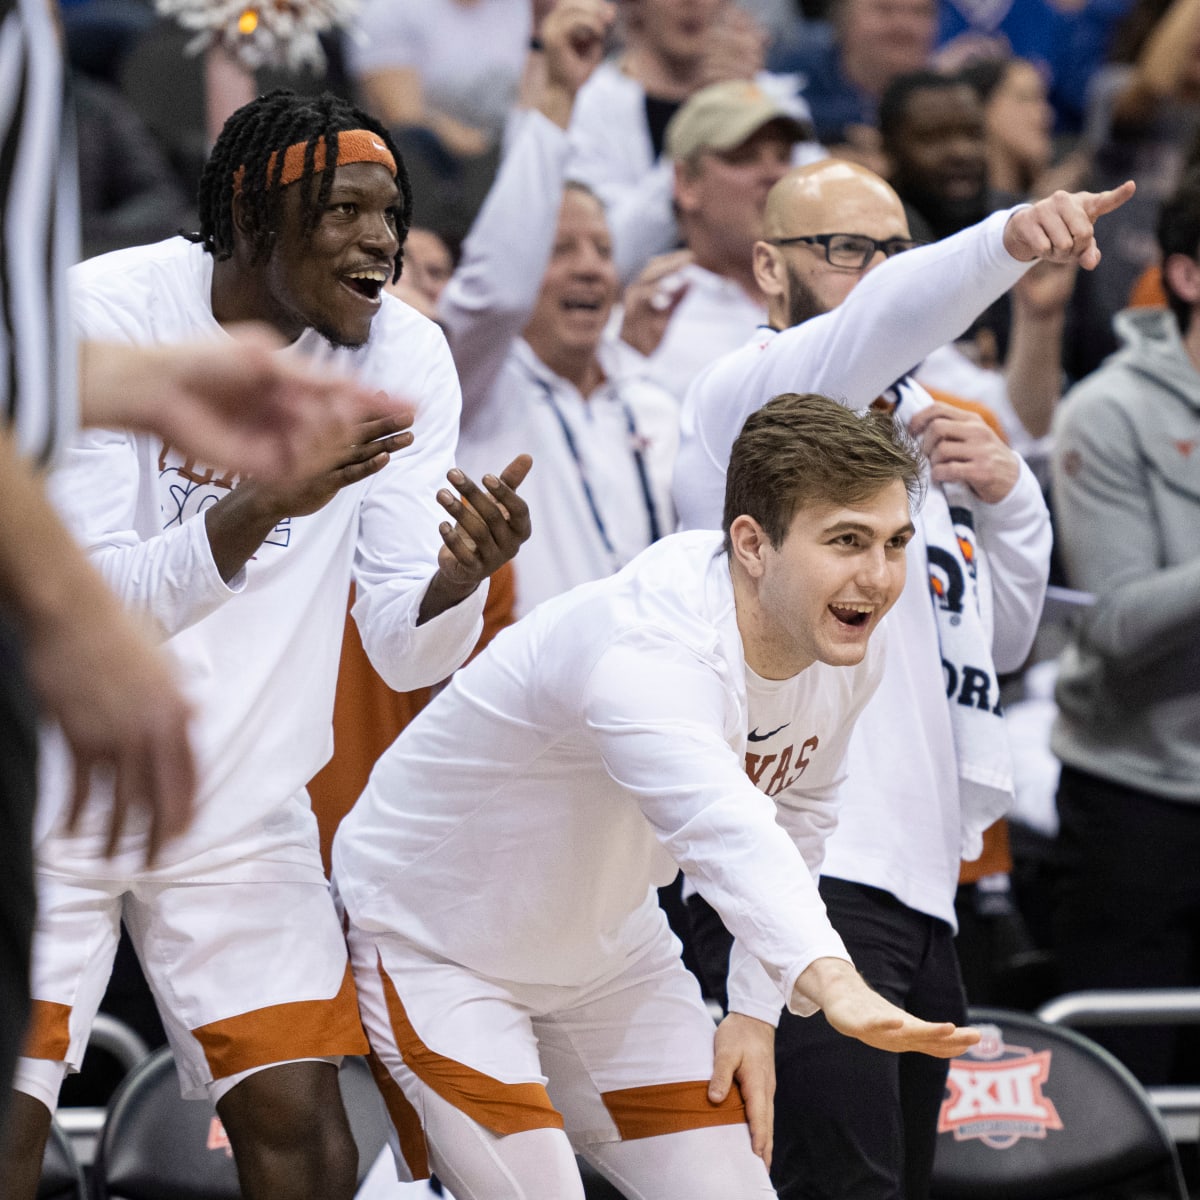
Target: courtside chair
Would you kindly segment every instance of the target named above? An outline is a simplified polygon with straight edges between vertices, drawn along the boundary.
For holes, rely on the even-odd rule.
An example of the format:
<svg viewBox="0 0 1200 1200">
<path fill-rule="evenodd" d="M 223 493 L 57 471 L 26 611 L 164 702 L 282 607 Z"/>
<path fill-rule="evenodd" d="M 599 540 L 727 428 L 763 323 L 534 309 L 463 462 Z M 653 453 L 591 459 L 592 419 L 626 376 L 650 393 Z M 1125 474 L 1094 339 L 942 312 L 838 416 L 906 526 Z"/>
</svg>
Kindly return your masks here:
<svg viewBox="0 0 1200 1200">
<path fill-rule="evenodd" d="M 1120 1195 L 1188 1198 L 1175 1146 L 1164 1122 L 1135 1077 L 1111 1053 L 1072 1029 L 1049 1024 L 1025 1012 L 973 1007 L 969 1020 L 984 1032 L 984 1040 L 967 1055 L 953 1061 L 941 1111 L 931 1193 L 932 1200 L 1080 1200 Z"/>
<path fill-rule="evenodd" d="M 53 1121 L 47 1142 L 36 1200 L 86 1200 L 86 1191 L 83 1173 L 72 1148 L 70 1140 L 59 1124 Z"/>
<path fill-rule="evenodd" d="M 588 1163 L 581 1158 L 576 1158 L 584 1188 L 585 1200 L 624 1200 L 624 1194 Z"/>
<path fill-rule="evenodd" d="M 168 1048 L 157 1051 L 125 1079 L 110 1103 L 93 1170 L 96 1200 L 241 1200 L 236 1171 L 226 1136 L 213 1107 L 206 1102 L 181 1100 L 176 1069 Z M 364 1059 L 350 1057 L 343 1062 L 339 1081 L 359 1155 L 358 1171 L 360 1184 L 387 1141 L 388 1118 Z"/>
</svg>

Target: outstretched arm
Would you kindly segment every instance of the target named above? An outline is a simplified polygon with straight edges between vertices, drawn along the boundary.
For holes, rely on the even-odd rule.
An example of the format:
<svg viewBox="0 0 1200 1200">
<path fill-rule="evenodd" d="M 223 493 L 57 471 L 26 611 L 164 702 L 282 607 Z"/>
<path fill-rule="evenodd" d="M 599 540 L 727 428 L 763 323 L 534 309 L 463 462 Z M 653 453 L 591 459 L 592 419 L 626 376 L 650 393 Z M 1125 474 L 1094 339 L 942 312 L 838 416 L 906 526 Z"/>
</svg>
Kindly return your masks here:
<svg viewBox="0 0 1200 1200">
<path fill-rule="evenodd" d="M 781 391 L 803 388 L 843 398 L 851 407 L 864 407 L 935 348 L 955 340 L 981 311 L 1018 281 L 1034 261 L 1077 263 L 1086 270 L 1094 269 L 1100 259 L 1095 226 L 1100 217 L 1123 205 L 1133 195 L 1135 184 L 1131 181 L 1107 192 L 1057 192 L 1036 204 L 993 216 L 961 233 L 895 257 L 868 274 L 837 309 L 780 335 L 767 358 L 772 368 L 756 407 Z"/>
</svg>

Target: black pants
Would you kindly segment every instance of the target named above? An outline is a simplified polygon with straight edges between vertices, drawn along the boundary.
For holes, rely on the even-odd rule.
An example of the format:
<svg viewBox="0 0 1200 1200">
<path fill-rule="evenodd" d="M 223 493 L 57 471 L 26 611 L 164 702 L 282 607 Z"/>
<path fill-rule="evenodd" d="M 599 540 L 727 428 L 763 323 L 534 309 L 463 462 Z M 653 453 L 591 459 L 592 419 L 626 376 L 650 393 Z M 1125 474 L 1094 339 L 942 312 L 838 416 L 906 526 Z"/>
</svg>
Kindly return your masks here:
<svg viewBox="0 0 1200 1200">
<path fill-rule="evenodd" d="M 36 707 L 23 670 L 18 643 L 10 627 L 0 613 L 0 1128 L 7 1110 L 13 1069 L 24 1039 L 29 1004 L 29 958 L 35 911 L 32 854 L 33 815 L 36 797 Z"/>
<path fill-rule="evenodd" d="M 1095 988 L 1196 987 L 1200 979 L 1200 804 L 1171 801 L 1064 766 L 1058 791 L 1060 871 L 1057 882 L 1053 932 L 1061 991 Z M 1085 1031 L 1123 1060 L 1144 1083 L 1194 1082 L 1199 1065 L 1197 1028 L 1137 1027 L 1089 1028 Z"/>
<path fill-rule="evenodd" d="M 835 1032 L 820 1013 L 802 1019 L 784 1011 L 776 1037 L 775 1147 L 771 1175 L 781 1200 L 923 1200 L 928 1195 L 937 1124 L 949 1063 L 921 1054 L 898 1055 L 877 1050 Z M 831 919 L 863 977 L 887 999 L 923 1019 L 965 1022 L 966 1009 L 951 929 L 946 923 L 909 909 L 885 891 L 837 879 L 821 878 L 820 889 Z M 707 948 L 707 968 L 725 969 L 711 954 L 715 941 L 710 929 L 696 943 Z M 719 918 L 705 915 L 696 896 L 688 904 L 699 927 Z"/>
</svg>

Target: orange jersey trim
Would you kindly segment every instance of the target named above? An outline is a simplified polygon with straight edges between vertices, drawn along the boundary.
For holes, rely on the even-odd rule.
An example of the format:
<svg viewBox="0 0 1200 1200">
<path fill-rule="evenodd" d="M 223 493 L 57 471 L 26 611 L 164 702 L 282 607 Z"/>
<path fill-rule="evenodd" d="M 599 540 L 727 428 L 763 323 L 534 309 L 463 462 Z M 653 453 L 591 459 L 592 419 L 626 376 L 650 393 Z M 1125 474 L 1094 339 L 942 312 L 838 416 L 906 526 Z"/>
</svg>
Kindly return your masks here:
<svg viewBox="0 0 1200 1200">
<path fill-rule="evenodd" d="M 708 1099 L 708 1080 L 702 1080 L 628 1088 L 602 1093 L 602 1099 L 623 1140 L 631 1140 L 716 1126 L 742 1124 L 746 1123 L 745 1107 L 738 1087 L 731 1088 L 722 1103 L 714 1104 Z"/>
<path fill-rule="evenodd" d="M 70 1041 L 69 1020 L 72 1009 L 70 1005 L 36 999 L 32 999 L 30 1009 L 29 1019 L 22 1053 L 24 1057 L 57 1061 L 66 1061 Z"/>
<path fill-rule="evenodd" d="M 379 969 L 394 1039 L 406 1066 L 433 1091 L 488 1130 L 500 1136 L 542 1128 L 564 1129 L 564 1119 L 553 1106 L 544 1085 L 537 1083 L 508 1084 L 439 1054 L 424 1045 L 413 1027 L 394 985 L 380 961 Z"/>
<path fill-rule="evenodd" d="M 367 1054 L 368 1046 L 359 1018 L 356 991 L 348 964 L 337 994 L 331 998 L 282 1003 L 225 1018 L 194 1029 L 192 1033 L 201 1045 L 214 1078 L 219 1079 L 250 1069 L 298 1059 Z"/>
<path fill-rule="evenodd" d="M 373 1050 L 366 1059 L 398 1137 L 402 1156 L 414 1181 L 430 1177 L 427 1142 L 418 1114 Z"/>
</svg>

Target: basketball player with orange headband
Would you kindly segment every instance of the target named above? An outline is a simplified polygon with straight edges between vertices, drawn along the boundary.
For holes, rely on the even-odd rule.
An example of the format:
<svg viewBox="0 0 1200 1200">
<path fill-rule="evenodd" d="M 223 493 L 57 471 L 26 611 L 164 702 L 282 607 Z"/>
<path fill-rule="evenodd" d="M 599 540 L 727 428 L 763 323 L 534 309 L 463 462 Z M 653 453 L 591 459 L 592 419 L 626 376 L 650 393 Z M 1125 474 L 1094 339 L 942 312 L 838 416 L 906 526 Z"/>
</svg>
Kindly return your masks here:
<svg viewBox="0 0 1200 1200">
<path fill-rule="evenodd" d="M 439 327 L 382 290 L 399 271 L 412 197 L 399 155 L 382 125 L 332 95 L 309 99 L 277 91 L 244 106 L 226 123 L 201 180 L 199 234 L 102 256 L 73 269 L 75 317 L 83 337 L 144 344 L 227 337 L 223 326 L 248 319 L 268 322 L 291 343 L 281 354 L 351 372 L 361 383 L 411 399 L 412 415 L 366 421 L 310 478 L 283 486 L 223 474 L 143 435 L 91 432 L 69 449 L 52 485 L 64 515 L 122 601 L 165 643 L 194 712 L 193 737 L 200 774 L 196 819 L 147 863 L 150 829 L 96 795 L 84 809 L 63 757 L 50 751 L 38 850 L 40 908 L 33 966 L 34 1020 L 17 1074 L 8 1141 L 0 1170 L 9 1200 L 32 1200 L 61 1080 L 81 1060 L 124 920 L 158 1003 L 186 1095 L 212 1097 L 228 1133 L 246 1198 L 349 1200 L 356 1187 L 356 1152 L 336 1085 L 339 1056 L 366 1052 L 342 932 L 326 885 L 305 784 L 329 756 L 334 689 L 348 582 L 357 584 L 355 615 L 374 666 L 399 691 L 431 684 L 453 672 L 477 640 L 488 575 L 514 555 L 529 533 L 528 510 L 515 491 L 530 465 L 524 456 L 478 486 L 453 467 L 461 400 L 453 363 Z"/>
</svg>

